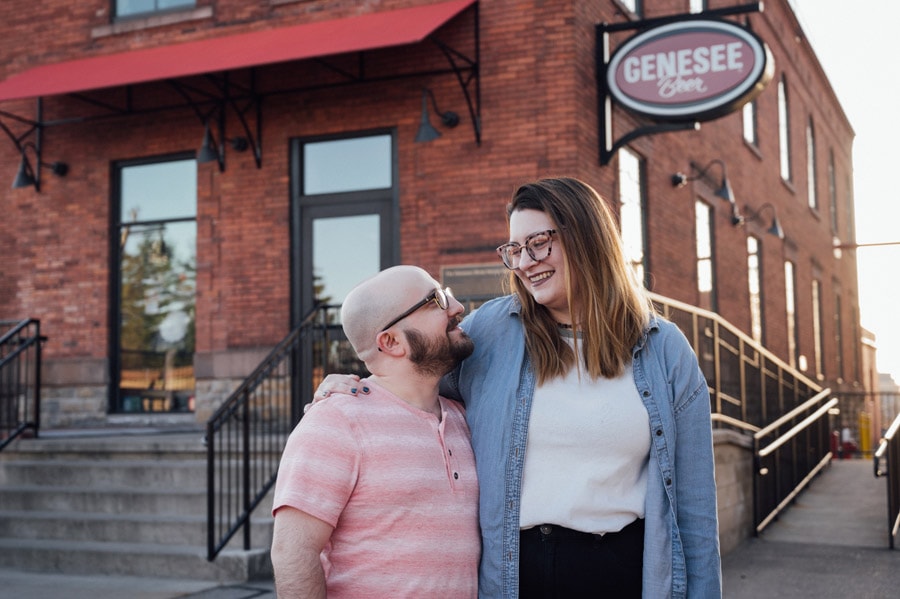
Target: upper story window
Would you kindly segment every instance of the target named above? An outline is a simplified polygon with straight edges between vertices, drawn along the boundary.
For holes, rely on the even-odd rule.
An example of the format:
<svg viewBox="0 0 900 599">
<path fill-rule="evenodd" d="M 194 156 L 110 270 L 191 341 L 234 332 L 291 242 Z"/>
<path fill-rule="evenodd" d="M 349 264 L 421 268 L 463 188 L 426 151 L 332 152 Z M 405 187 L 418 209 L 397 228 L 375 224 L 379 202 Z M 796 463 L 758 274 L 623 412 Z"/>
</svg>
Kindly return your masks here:
<svg viewBox="0 0 900 599">
<path fill-rule="evenodd" d="M 113 0 L 113 7 L 115 16 L 119 18 L 146 15 L 154 13 L 187 8 L 192 8 L 196 6 L 196 0 Z"/>
<path fill-rule="evenodd" d="M 718 309 L 717 305 L 715 273 L 715 259 L 713 237 L 713 208 L 699 200 L 695 200 L 695 235 L 697 274 L 698 306 L 714 312 Z"/>
<path fill-rule="evenodd" d="M 627 148 L 623 148 L 618 154 L 619 178 L 620 220 L 622 241 L 626 260 L 631 266 L 638 280 L 646 284 L 646 256 L 645 211 L 643 176 L 643 163 L 639 156 Z"/>
<path fill-rule="evenodd" d="M 792 180 L 790 148 L 790 134 L 789 107 L 787 87 L 783 76 L 778 84 L 778 113 L 779 143 L 780 173 L 783 180 L 788 181 Z"/>
<path fill-rule="evenodd" d="M 751 321 L 751 337 L 759 343 L 763 343 L 762 309 L 763 305 L 762 290 L 762 276 L 761 269 L 762 259 L 760 242 L 756 237 L 748 236 L 747 241 L 747 258 L 749 302 Z"/>
<path fill-rule="evenodd" d="M 812 308 L 814 347 L 815 375 L 820 379 L 824 378 L 824 344 L 822 312 L 821 281 L 814 279 L 812 282 Z"/>
<path fill-rule="evenodd" d="M 754 146 L 758 146 L 757 125 L 757 109 L 756 100 L 745 103 L 742 110 L 743 137 L 746 142 Z"/>
<path fill-rule="evenodd" d="M 796 316 L 796 278 L 794 264 L 790 261 L 785 261 L 784 265 L 785 279 L 786 323 L 787 330 L 786 330 L 789 364 L 793 367 L 800 367 L 805 370 L 799 358 L 799 351 L 797 323 Z"/>
<path fill-rule="evenodd" d="M 838 234 L 838 214 L 836 180 L 836 173 L 833 150 L 829 150 L 828 175 L 829 199 L 829 209 L 832 233 Z"/>
<path fill-rule="evenodd" d="M 699 13 L 707 9 L 708 0 L 690 0 L 690 5 L 689 7 L 690 13 Z"/>
<path fill-rule="evenodd" d="M 814 126 L 811 117 L 807 124 L 806 136 L 807 146 L 807 175 L 808 197 L 809 207 L 815 210 L 819 209 L 817 190 L 816 150 Z"/>
</svg>

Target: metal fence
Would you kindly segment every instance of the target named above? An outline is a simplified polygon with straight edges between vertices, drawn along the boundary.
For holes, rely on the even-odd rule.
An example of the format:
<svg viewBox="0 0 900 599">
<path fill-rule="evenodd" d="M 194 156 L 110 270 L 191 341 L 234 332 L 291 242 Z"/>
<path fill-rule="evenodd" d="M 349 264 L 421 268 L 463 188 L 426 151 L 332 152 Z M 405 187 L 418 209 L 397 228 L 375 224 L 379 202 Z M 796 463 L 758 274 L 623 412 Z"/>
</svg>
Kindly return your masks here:
<svg viewBox="0 0 900 599">
<path fill-rule="evenodd" d="M 900 427 L 900 414 L 894 420 L 884 436 L 881 440 L 873 458 L 874 462 L 874 472 L 876 477 L 887 476 L 888 522 L 888 529 L 889 547 L 894 550 L 896 538 L 900 529 L 900 435 L 898 431 Z M 886 468 L 882 468 L 882 459 L 887 460 Z"/>
<path fill-rule="evenodd" d="M 40 321 L 36 319 L 26 319 L 21 321 L 0 321 L 0 330 L 9 329 L 0 336 L 0 451 L 25 431 L 32 430 L 34 437 L 38 435 L 40 423 L 41 371 L 41 347 L 44 340 L 40 332 Z"/>
</svg>

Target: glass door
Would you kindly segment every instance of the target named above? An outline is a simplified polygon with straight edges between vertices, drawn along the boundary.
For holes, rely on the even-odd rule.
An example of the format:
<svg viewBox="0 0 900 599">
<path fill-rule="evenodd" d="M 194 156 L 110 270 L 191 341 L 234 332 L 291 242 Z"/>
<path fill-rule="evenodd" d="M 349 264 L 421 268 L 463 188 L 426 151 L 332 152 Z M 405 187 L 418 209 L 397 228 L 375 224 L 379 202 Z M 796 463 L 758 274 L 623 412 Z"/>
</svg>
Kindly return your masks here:
<svg viewBox="0 0 900 599">
<path fill-rule="evenodd" d="M 296 141 L 294 147 L 296 184 L 293 206 L 293 272 L 294 286 L 292 318 L 295 326 L 316 309 L 318 325 L 308 347 L 311 363 L 300 365 L 304 381 L 300 389 L 303 402 L 307 401 L 323 376 L 331 372 L 353 372 L 365 375 L 365 369 L 344 337 L 340 321 L 340 306 L 349 291 L 359 282 L 398 261 L 399 247 L 397 241 L 397 198 L 393 133 L 386 132 L 366 135 Z"/>
</svg>

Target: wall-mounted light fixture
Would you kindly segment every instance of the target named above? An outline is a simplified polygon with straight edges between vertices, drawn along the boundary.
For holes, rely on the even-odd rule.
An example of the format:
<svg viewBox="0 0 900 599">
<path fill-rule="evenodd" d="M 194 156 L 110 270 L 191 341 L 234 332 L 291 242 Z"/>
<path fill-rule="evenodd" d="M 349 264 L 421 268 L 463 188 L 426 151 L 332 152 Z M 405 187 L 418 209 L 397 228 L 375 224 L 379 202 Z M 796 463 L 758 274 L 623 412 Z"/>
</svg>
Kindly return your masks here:
<svg viewBox="0 0 900 599">
<path fill-rule="evenodd" d="M 452 111 L 442 112 L 438 107 L 433 92 L 427 88 L 423 88 L 422 95 L 422 107 L 421 122 L 415 140 L 416 143 L 430 142 L 442 135 L 430 122 L 428 107 L 428 97 L 430 96 L 435 111 L 440 117 L 442 125 L 449 128 L 454 128 L 459 124 L 460 120 L 458 114 Z"/>
<path fill-rule="evenodd" d="M 705 166 L 701 168 L 694 162 L 690 162 L 691 170 L 695 173 L 690 176 L 680 172 L 673 174 L 671 179 L 673 187 L 682 187 L 688 182 L 703 178 L 709 179 L 708 172 L 712 166 L 717 165 L 721 167 L 722 173 L 721 181 L 714 193 L 718 197 L 736 206 L 735 196 L 728 180 L 725 163 L 720 159 L 714 159 Z"/>
<path fill-rule="evenodd" d="M 219 146 L 214 139 L 208 121 L 205 124 L 203 140 L 196 159 L 198 163 L 218 162 L 220 169 L 224 171 L 224 149 Z M 246 151 L 249 147 L 249 143 L 247 139 L 243 137 L 236 137 L 234 138 L 226 138 L 222 142 L 228 142 L 235 151 L 240 152 Z"/>
<path fill-rule="evenodd" d="M 26 142 L 20 146 L 21 156 L 20 164 L 15 178 L 12 184 L 12 189 L 22 188 L 33 186 L 37 192 L 40 190 L 40 181 L 41 165 L 49 168 L 54 175 L 61 177 L 67 176 L 69 168 L 67 163 L 58 161 L 50 163 L 45 163 L 40 160 L 40 154 L 34 143 Z M 26 156 L 26 148 L 31 148 L 35 153 L 36 157 L 34 169 Z"/>
<path fill-rule="evenodd" d="M 760 221 L 762 218 L 762 213 L 767 209 L 771 209 L 772 213 L 772 220 L 770 225 L 766 232 L 783 240 L 785 235 L 777 216 L 777 212 L 774 206 L 770 203 L 764 203 L 758 210 L 754 211 L 748 206 L 744 208 L 748 211 L 748 216 L 744 216 L 736 212 L 732 216 L 732 225 L 737 226 L 744 225 L 749 222 Z"/>
</svg>

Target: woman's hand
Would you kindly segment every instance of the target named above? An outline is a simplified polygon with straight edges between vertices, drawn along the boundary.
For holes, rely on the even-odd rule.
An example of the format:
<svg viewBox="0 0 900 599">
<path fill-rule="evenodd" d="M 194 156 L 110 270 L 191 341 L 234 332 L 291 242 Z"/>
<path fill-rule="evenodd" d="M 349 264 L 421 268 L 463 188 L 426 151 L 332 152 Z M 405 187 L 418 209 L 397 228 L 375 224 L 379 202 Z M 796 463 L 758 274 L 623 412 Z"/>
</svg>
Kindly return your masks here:
<svg viewBox="0 0 900 599">
<path fill-rule="evenodd" d="M 336 374 L 329 374 L 323 380 L 317 388 L 312 401 L 304 407 L 304 412 L 315 403 L 325 399 L 333 393 L 339 393 L 353 395 L 365 395 L 369 393 L 369 387 L 360 384 L 360 378 L 358 375 Z"/>
</svg>

